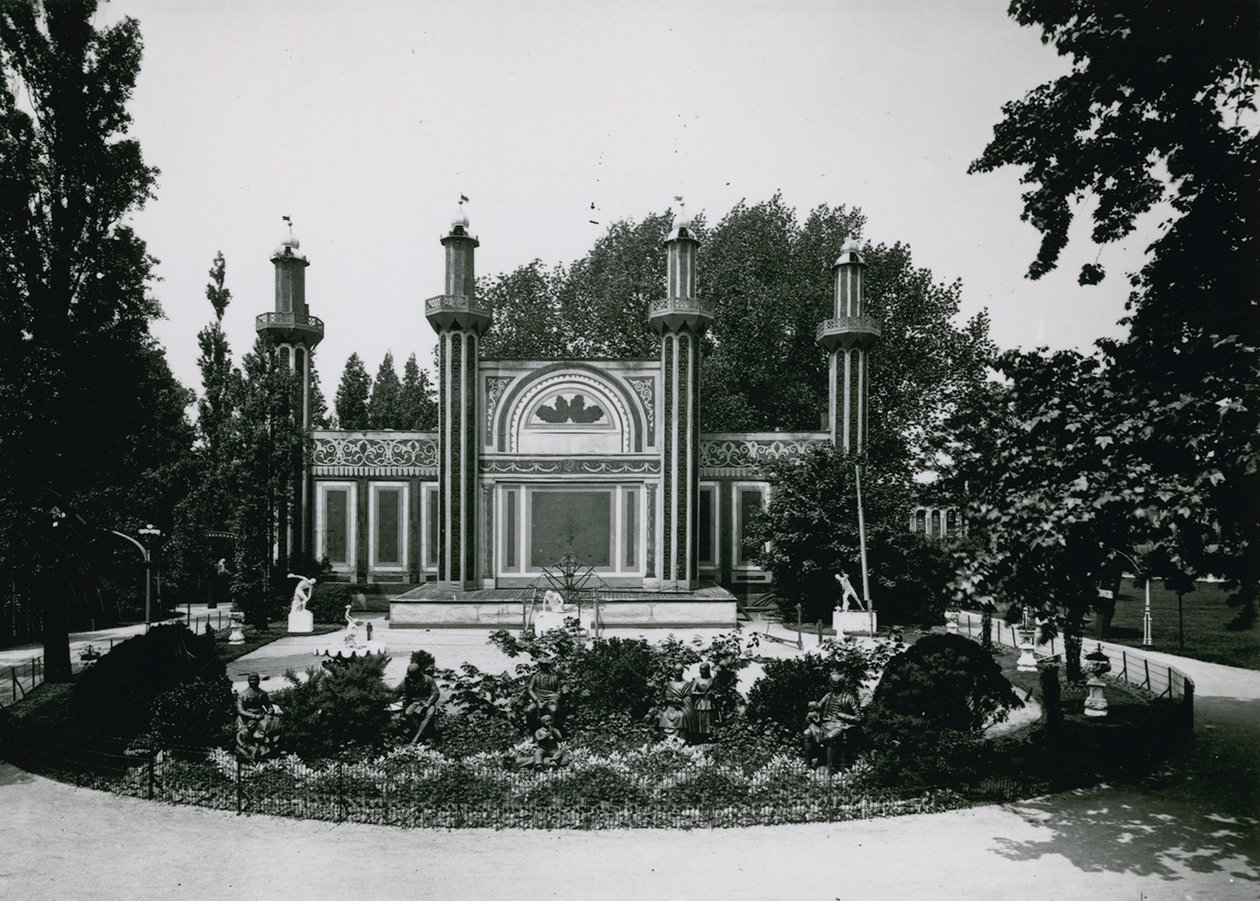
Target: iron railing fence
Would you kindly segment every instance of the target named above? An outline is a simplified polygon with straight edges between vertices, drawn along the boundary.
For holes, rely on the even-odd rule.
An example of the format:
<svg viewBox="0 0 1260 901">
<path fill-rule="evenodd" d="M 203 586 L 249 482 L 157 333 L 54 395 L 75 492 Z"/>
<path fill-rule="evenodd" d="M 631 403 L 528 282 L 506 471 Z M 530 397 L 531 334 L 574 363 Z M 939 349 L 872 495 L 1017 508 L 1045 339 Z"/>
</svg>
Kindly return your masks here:
<svg viewBox="0 0 1260 901">
<path fill-rule="evenodd" d="M 510 770 L 490 764 L 393 760 L 386 766 L 357 763 L 333 763 L 316 770 L 283 761 L 248 763 L 223 752 L 210 756 L 205 749 L 183 748 L 126 752 L 116 743 L 87 744 L 72 738 L 20 728 L 11 717 L 0 731 L 0 755 L 25 769 L 80 786 L 146 799 L 250 814 L 419 828 L 530 828 L 555 829 L 652 828 L 717 828 L 878 818 L 1012 801 L 1052 791 L 1051 783 L 1017 773 L 989 774 L 966 786 L 908 794 L 855 782 L 844 774 L 748 777 L 735 793 L 728 789 L 715 797 L 696 784 L 678 794 L 652 797 L 644 790 L 602 789 L 608 800 L 600 800 L 580 770 L 560 770 L 542 774 Z"/>
</svg>

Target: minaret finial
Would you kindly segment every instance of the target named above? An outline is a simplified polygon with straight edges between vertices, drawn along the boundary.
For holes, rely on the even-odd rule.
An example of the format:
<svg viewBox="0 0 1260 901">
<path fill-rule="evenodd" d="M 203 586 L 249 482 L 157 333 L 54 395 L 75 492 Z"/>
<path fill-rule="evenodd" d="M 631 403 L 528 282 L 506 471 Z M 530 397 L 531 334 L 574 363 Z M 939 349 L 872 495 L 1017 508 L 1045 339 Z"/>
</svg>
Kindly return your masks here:
<svg viewBox="0 0 1260 901">
<path fill-rule="evenodd" d="M 470 224 L 468 216 L 464 208 L 464 204 L 470 201 L 466 194 L 460 193 L 458 200 L 457 210 L 452 219 L 452 228 L 463 228 L 466 232 Z"/>
<path fill-rule="evenodd" d="M 690 219 L 687 215 L 686 210 L 686 204 L 683 195 L 675 195 L 673 199 L 678 205 L 678 211 L 674 219 L 674 224 L 675 228 L 682 227 L 690 227 Z"/>
</svg>

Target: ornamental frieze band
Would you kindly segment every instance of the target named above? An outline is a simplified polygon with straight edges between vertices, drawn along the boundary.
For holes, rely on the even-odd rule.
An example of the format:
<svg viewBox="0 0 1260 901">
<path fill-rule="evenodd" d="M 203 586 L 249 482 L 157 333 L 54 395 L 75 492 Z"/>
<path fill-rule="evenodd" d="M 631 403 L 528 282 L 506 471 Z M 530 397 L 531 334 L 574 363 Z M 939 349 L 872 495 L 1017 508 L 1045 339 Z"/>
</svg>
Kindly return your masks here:
<svg viewBox="0 0 1260 901">
<path fill-rule="evenodd" d="M 772 434 L 761 437 L 714 437 L 701 439 L 699 462 L 702 476 L 749 476 L 757 474 L 762 463 L 802 455 L 812 446 L 828 441 L 826 433 L 776 436 Z"/>
<path fill-rule="evenodd" d="M 482 474 L 533 475 L 572 474 L 583 475 L 657 475 L 660 471 L 660 459 L 630 458 L 553 457 L 513 458 L 482 458 L 481 467 Z"/>
<path fill-rule="evenodd" d="M 314 438 L 313 466 L 317 475 L 436 475 L 438 447 L 436 437 L 409 435 L 369 437 L 354 435 L 347 437 L 335 437 L 316 434 Z"/>
</svg>

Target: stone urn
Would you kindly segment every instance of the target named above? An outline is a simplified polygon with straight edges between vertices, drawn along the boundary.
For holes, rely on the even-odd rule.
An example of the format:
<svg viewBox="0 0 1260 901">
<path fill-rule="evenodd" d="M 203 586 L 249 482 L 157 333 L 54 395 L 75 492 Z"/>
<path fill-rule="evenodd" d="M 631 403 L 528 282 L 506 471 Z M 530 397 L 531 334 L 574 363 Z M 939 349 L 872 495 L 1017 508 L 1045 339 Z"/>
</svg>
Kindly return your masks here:
<svg viewBox="0 0 1260 901">
<path fill-rule="evenodd" d="M 1037 672 L 1037 664 L 1034 652 L 1035 648 L 1034 640 L 1035 630 L 1027 627 L 1022 627 L 1017 630 L 1019 641 L 1018 649 L 1020 653 L 1017 663 L 1017 671 L 1022 672 Z"/>
<path fill-rule="evenodd" d="M 1087 684 L 1088 694 L 1084 702 L 1084 714 L 1089 717 L 1106 717 L 1108 712 L 1108 704 L 1104 690 L 1105 683 L 1102 676 L 1110 670 L 1110 661 L 1099 645 L 1095 651 L 1085 656 L 1089 673 Z"/>
<path fill-rule="evenodd" d="M 944 613 L 946 631 L 950 634 L 957 634 L 959 630 L 959 624 L 960 610 L 945 610 Z"/>
<path fill-rule="evenodd" d="M 232 645 L 240 645 L 245 643 L 245 637 L 243 629 L 244 619 L 243 613 L 234 609 L 229 615 L 230 631 L 228 643 Z"/>
</svg>

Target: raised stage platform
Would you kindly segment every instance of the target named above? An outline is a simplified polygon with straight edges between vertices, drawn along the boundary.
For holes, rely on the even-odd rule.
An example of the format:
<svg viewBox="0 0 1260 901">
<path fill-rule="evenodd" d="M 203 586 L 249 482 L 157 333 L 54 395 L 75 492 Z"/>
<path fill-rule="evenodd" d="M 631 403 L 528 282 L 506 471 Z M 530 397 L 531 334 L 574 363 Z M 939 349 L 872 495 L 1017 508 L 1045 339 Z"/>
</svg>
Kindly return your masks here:
<svg viewBox="0 0 1260 901">
<path fill-rule="evenodd" d="M 390 628 L 454 628 L 483 627 L 493 629 L 523 628 L 533 594 L 532 589 L 502 588 L 461 591 L 438 583 L 429 583 L 391 599 L 389 607 Z M 671 627 L 734 628 L 737 616 L 736 598 L 731 592 L 717 585 L 705 585 L 693 591 L 673 592 L 618 588 L 600 590 L 598 605 L 598 624 L 600 628 Z M 583 601 L 582 620 L 589 618 L 591 605 Z"/>
</svg>

